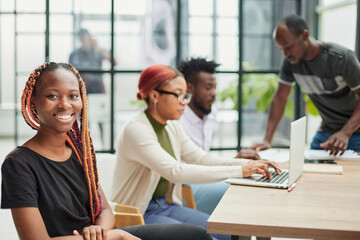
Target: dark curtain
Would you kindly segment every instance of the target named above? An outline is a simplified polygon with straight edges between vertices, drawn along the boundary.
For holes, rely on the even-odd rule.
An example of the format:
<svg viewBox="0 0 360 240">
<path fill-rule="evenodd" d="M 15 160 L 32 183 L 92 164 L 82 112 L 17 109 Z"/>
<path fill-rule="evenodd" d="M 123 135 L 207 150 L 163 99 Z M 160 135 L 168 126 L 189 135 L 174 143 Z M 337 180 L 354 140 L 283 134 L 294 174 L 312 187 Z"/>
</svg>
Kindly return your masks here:
<svg viewBox="0 0 360 240">
<path fill-rule="evenodd" d="M 356 30 L 356 36 L 355 51 L 358 58 L 360 61 L 360 0 L 357 0 L 357 16 L 356 27 L 357 25 Z"/>
</svg>

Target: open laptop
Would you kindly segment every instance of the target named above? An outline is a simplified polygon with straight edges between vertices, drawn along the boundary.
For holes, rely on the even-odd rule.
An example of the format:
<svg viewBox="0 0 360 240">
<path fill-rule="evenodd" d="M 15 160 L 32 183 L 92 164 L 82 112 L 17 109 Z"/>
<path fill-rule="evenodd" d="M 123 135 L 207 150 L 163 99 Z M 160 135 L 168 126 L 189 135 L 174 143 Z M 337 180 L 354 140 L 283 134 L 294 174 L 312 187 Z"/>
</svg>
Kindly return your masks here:
<svg viewBox="0 0 360 240">
<path fill-rule="evenodd" d="M 232 184 L 246 185 L 249 186 L 255 186 L 277 188 L 282 188 L 286 189 L 296 182 L 298 178 L 302 175 L 304 162 L 305 135 L 306 129 L 306 117 L 303 117 L 291 123 L 290 143 L 289 166 L 289 170 L 282 170 L 281 174 L 277 175 L 275 171 L 271 167 L 270 171 L 273 177 L 271 181 L 266 177 L 259 174 L 254 174 L 248 178 L 230 178 L 225 181 Z"/>
</svg>

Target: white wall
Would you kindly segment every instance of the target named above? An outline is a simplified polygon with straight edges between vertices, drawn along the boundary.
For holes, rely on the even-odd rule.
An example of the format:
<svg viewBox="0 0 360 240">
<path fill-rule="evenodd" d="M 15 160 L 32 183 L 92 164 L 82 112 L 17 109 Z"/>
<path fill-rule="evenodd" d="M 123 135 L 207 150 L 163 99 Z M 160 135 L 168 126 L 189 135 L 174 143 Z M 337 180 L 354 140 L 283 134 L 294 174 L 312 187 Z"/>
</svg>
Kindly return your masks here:
<svg viewBox="0 0 360 240">
<path fill-rule="evenodd" d="M 355 49 L 356 27 L 356 19 L 357 15 L 356 10 L 356 0 L 343 0 L 341 1 L 336 1 L 334 3 L 326 5 L 322 5 L 317 8 L 317 12 L 319 13 L 319 40 L 327 42 L 334 42 L 353 50 Z M 324 3 L 333 2 L 335 1 L 323 1 Z"/>
</svg>

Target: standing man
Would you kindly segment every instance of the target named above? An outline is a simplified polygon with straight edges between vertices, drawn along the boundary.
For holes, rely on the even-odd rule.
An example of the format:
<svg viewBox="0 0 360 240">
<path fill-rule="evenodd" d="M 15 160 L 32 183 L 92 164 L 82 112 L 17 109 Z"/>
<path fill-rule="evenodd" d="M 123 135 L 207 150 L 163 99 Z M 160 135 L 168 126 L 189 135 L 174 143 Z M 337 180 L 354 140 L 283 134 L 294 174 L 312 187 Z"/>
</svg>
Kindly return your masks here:
<svg viewBox="0 0 360 240">
<path fill-rule="evenodd" d="M 86 29 L 82 29 L 77 33 L 81 43 L 81 47 L 73 51 L 70 55 L 69 59 L 69 63 L 79 70 L 81 73 L 81 70 L 102 70 L 102 63 L 104 59 L 111 61 L 111 56 L 110 52 L 100 48 L 97 42 Z M 102 76 L 102 73 L 82 73 L 83 78 L 85 82 L 87 94 L 98 93 L 105 93 L 105 89 Z M 116 61 L 114 58 L 114 65 L 116 65 Z"/>
<path fill-rule="evenodd" d="M 86 29 L 82 29 L 78 32 L 78 36 L 81 43 L 81 47 L 77 48 L 70 54 L 69 59 L 69 63 L 79 70 L 84 80 L 88 98 L 89 102 L 89 113 L 93 113 L 95 112 L 98 117 L 96 119 L 102 118 L 100 122 L 98 119 L 98 125 L 100 133 L 100 138 L 103 145 L 105 141 L 104 130 L 104 126 L 103 115 L 108 115 L 103 111 L 107 111 L 103 108 L 107 103 L 107 96 L 105 96 L 105 85 L 104 85 L 102 73 L 91 73 L 81 72 L 83 70 L 102 70 L 102 66 L 103 60 L 111 61 L 111 54 L 110 52 L 99 47 L 97 42 Z M 93 106 L 91 103 L 93 103 L 98 101 L 98 105 Z M 117 60 L 113 59 L 115 66 Z M 93 119 L 89 119 L 93 121 Z"/>
<path fill-rule="evenodd" d="M 321 126 L 314 137 L 311 144 L 311 149 L 324 149 L 334 155 L 339 153 L 343 154 L 346 149 L 351 149 L 356 151 L 360 151 L 360 105 L 359 101 L 360 89 L 360 64 L 354 53 L 349 49 L 333 43 L 325 43 L 317 40 L 310 36 L 308 26 L 304 19 L 296 15 L 291 15 L 286 17 L 278 23 L 273 33 L 274 41 L 278 48 L 283 51 L 285 58 L 283 62 L 279 76 L 279 84 L 270 106 L 266 131 L 263 143 L 254 145 L 252 148 L 258 150 L 270 148 L 271 142 L 275 131 L 283 115 L 285 106 L 293 84 L 298 83 L 303 92 L 309 95 L 310 98 L 317 108 L 322 120 Z"/>
<path fill-rule="evenodd" d="M 189 104 L 185 106 L 185 110 L 179 122 L 182 127 L 189 137 L 200 147 L 206 151 L 209 151 L 211 144 L 213 131 L 216 118 L 216 108 L 213 104 L 216 97 L 216 78 L 215 76 L 216 68 L 220 65 L 213 61 L 208 61 L 204 58 L 192 58 L 188 61 L 183 61 L 180 63 L 178 68 L 183 74 L 187 83 L 187 91 L 193 95 Z M 228 184 L 223 181 L 209 184 L 195 184 L 191 185 L 195 200 L 197 209 L 206 213 L 211 214 L 222 197 L 228 186 Z M 236 158 L 260 159 L 259 155 L 253 149 L 243 149 L 237 154 Z"/>
</svg>

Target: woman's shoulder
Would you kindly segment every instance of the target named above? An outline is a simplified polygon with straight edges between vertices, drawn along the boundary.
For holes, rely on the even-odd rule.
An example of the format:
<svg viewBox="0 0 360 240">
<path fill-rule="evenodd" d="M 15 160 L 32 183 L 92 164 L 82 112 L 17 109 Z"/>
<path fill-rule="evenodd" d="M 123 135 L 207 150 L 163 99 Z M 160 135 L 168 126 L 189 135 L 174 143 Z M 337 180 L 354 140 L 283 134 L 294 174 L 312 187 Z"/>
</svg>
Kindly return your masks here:
<svg viewBox="0 0 360 240">
<path fill-rule="evenodd" d="M 122 130 L 128 133 L 134 131 L 139 132 L 139 131 L 148 129 L 151 126 L 148 119 L 143 111 L 142 111 L 138 113 L 133 117 L 126 122 Z"/>
<path fill-rule="evenodd" d="M 179 135 L 183 134 L 183 130 L 181 126 L 178 122 L 179 121 L 174 120 L 170 120 L 168 121 L 167 122 L 167 127 L 168 131 L 170 131 L 174 134 Z"/>
<path fill-rule="evenodd" d="M 156 137 L 154 130 L 153 130 L 151 125 L 144 112 L 140 112 L 126 122 L 121 129 L 118 135 L 117 142 L 118 145 L 128 144 L 132 143 L 137 142 L 144 139 L 151 138 L 154 136 Z"/>
<path fill-rule="evenodd" d="M 8 154 L 7 155 L 5 159 L 14 159 L 23 158 L 27 156 L 28 156 L 29 153 L 32 152 L 29 148 L 23 146 L 19 146 L 14 149 Z"/>
<path fill-rule="evenodd" d="M 2 166 L 3 168 L 8 165 L 10 165 L 10 164 L 14 166 L 21 165 L 30 165 L 31 159 L 31 150 L 27 148 L 22 146 L 19 146 L 14 149 L 6 156 Z"/>
</svg>

